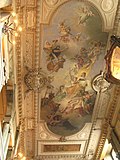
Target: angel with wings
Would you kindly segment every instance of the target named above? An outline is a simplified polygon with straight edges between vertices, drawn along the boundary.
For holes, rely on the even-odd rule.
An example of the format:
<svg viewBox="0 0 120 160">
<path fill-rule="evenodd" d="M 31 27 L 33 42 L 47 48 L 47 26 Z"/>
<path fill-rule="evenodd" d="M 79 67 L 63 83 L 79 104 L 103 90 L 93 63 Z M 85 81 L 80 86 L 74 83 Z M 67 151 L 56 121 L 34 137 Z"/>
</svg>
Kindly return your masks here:
<svg viewBox="0 0 120 160">
<path fill-rule="evenodd" d="M 78 24 L 84 24 L 82 23 L 86 22 L 86 20 L 92 16 L 94 16 L 94 13 L 93 15 L 92 11 L 89 10 L 88 7 L 79 7 L 76 11 L 76 13 L 78 17 Z"/>
</svg>

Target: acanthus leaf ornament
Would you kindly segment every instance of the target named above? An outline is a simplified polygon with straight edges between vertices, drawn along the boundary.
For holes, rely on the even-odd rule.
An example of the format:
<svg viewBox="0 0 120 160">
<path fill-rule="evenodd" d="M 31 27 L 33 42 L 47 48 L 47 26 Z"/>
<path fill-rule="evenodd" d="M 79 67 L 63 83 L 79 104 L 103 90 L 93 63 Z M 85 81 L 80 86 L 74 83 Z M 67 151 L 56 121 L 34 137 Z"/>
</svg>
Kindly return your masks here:
<svg viewBox="0 0 120 160">
<path fill-rule="evenodd" d="M 48 77 L 46 75 L 42 70 L 41 68 L 35 69 L 31 69 L 27 67 L 26 66 L 26 70 L 29 71 L 25 74 L 24 79 L 24 81 L 28 89 L 27 88 L 27 92 L 32 91 L 30 90 L 35 91 L 36 91 L 40 92 L 44 87 L 49 85 L 50 82 Z"/>
<path fill-rule="evenodd" d="M 101 73 L 100 74 L 95 76 L 93 80 L 92 85 L 93 89 L 97 92 L 104 92 L 110 88 L 110 83 L 105 80 L 104 77 L 103 72 Z"/>
</svg>

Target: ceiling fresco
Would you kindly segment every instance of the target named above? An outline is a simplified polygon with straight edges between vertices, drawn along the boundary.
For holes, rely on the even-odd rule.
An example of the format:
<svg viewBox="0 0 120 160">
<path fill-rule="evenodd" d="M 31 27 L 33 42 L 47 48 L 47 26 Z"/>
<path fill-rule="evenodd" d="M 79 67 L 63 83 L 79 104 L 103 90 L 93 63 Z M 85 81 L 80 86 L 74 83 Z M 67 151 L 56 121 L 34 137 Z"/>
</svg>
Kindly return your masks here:
<svg viewBox="0 0 120 160">
<path fill-rule="evenodd" d="M 99 14 L 95 8 L 88 3 L 76 1 L 71 1 L 66 3 L 57 9 L 52 18 L 50 24 L 46 25 L 43 25 L 43 39 L 41 61 L 41 67 L 47 75 L 49 84 L 42 90 L 41 99 L 41 120 L 45 121 L 50 131 L 56 134 L 63 136 L 68 136 L 76 133 L 81 130 L 86 123 L 91 121 L 93 111 L 96 97 L 97 93 L 93 90 L 92 85 L 93 78 L 103 69 L 104 58 L 105 52 L 105 45 L 107 42 L 108 34 L 102 31 L 102 22 Z"/>
</svg>

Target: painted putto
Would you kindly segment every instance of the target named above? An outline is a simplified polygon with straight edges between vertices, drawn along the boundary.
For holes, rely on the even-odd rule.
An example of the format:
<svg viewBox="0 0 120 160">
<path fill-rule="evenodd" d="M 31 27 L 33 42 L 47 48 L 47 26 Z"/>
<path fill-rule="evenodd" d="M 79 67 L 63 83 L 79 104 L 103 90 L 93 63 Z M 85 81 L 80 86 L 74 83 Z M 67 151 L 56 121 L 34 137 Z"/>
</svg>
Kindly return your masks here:
<svg viewBox="0 0 120 160">
<path fill-rule="evenodd" d="M 96 97 L 96 93 L 93 89 L 91 84 L 94 77 L 102 70 L 105 50 L 105 44 L 107 40 L 107 33 L 102 32 L 102 23 L 99 15 L 97 11 L 92 7 L 88 4 L 84 2 L 79 2 L 76 0 L 65 4 L 58 9 L 51 19 L 51 23 L 48 25 L 44 25 L 44 37 L 42 55 L 42 67 L 46 72 L 48 76 L 49 83 L 46 87 L 42 92 L 41 103 L 41 119 L 45 120 L 50 131 L 56 134 L 64 136 L 72 135 L 82 129 L 85 124 L 86 123 L 91 121 L 93 111 Z"/>
</svg>

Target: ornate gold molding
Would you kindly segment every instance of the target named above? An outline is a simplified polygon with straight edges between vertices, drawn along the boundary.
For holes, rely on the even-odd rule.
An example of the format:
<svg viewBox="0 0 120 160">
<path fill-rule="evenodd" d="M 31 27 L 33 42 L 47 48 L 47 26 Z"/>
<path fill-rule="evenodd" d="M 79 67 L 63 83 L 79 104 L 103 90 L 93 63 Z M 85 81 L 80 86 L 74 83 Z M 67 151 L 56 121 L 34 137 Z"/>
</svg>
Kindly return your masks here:
<svg viewBox="0 0 120 160">
<path fill-rule="evenodd" d="M 67 154 L 65 155 L 40 155 L 35 157 L 35 160 L 57 160 L 61 159 L 70 160 L 76 160 L 74 159 L 80 160 L 84 160 L 84 155 L 76 154 Z"/>
<path fill-rule="evenodd" d="M 41 41 L 40 37 L 41 31 L 40 19 L 41 9 L 41 1 L 43 0 L 37 0 L 36 5 L 36 23 L 35 38 L 35 69 L 38 69 L 40 66 L 40 53 Z M 38 91 L 35 91 L 34 94 L 34 118 L 35 116 L 34 125 L 34 139 L 35 147 L 34 145 L 35 149 L 35 156 L 37 153 L 37 131 L 38 119 L 38 115 L 39 99 L 39 95 Z M 35 81 L 35 84 L 37 84 L 37 78 Z"/>
<path fill-rule="evenodd" d="M 119 1 L 116 13 L 115 21 L 113 30 L 113 34 L 119 36 L 120 36 L 120 1 Z"/>
<path fill-rule="evenodd" d="M 107 116 L 108 118 L 104 121 L 103 126 L 103 128 L 100 138 L 98 147 L 96 153 L 94 157 L 94 160 L 99 160 L 102 152 L 102 150 L 104 146 L 105 141 L 107 137 L 107 132 L 110 127 L 108 126 L 111 124 L 113 117 L 116 107 L 117 104 L 117 100 L 120 96 L 120 86 L 117 85 L 115 89 L 113 99 L 111 103 L 110 102 L 109 111 Z M 118 4 L 118 8 L 117 8 L 115 20 L 114 24 L 113 33 L 114 34 L 119 36 L 120 34 L 119 28 L 120 28 L 119 18 L 120 16 L 120 1 Z"/>
<path fill-rule="evenodd" d="M 108 130 L 109 130 L 112 119 L 116 108 L 118 99 L 120 96 L 120 86 L 116 85 L 114 91 L 112 101 L 110 104 L 108 113 L 105 120 L 104 121 L 102 127 L 102 132 L 99 140 L 98 147 L 96 151 L 96 153 L 94 157 L 94 160 L 99 160 L 102 152 L 102 150 L 104 146 L 104 144 L 108 134 Z"/>
<path fill-rule="evenodd" d="M 24 1 L 16 0 L 14 8 L 15 6 L 16 13 L 18 17 L 19 24 L 22 26 L 23 30 L 16 39 L 15 53 L 16 59 L 16 91 L 17 93 L 16 98 L 18 114 L 20 126 L 20 152 L 22 152 L 26 157 L 26 153 L 30 153 L 29 156 L 33 156 L 34 154 L 34 119 L 32 119 L 33 128 L 30 131 L 28 125 L 26 129 L 26 120 L 24 116 L 28 114 L 24 112 L 28 111 L 27 110 L 26 107 L 29 107 L 25 104 L 26 102 L 26 100 L 24 98 L 24 91 L 25 89 L 23 84 L 24 70 L 24 65 L 26 64 L 30 66 L 28 67 L 32 67 L 33 65 L 33 60 L 34 58 L 32 56 L 34 48 L 34 36 L 36 32 L 35 28 L 35 19 L 31 19 L 34 21 L 30 23 L 29 17 L 36 17 L 35 13 L 36 7 L 35 9 L 36 1 L 37 0 L 33 0 L 27 1 L 29 0 Z M 31 134 L 30 138 L 27 141 L 26 139 L 27 135 L 28 134 L 24 134 L 30 132 Z M 34 112 L 34 109 L 32 108 L 29 109 L 33 111 L 31 112 Z M 26 117 L 28 121 L 30 117 Z M 33 113 L 30 115 L 32 116 L 35 114 Z M 24 57 L 26 61 L 22 61 L 24 60 Z M 25 41 L 26 45 L 24 43 Z M 30 54 L 31 56 L 31 57 L 29 56 Z M 32 49 L 33 47 L 33 51 Z M 27 152 L 26 150 L 27 148 Z"/>
<path fill-rule="evenodd" d="M 25 135 L 23 131 L 27 130 L 27 132 L 29 132 L 29 128 L 25 129 L 25 119 L 24 119 L 23 115 L 25 111 L 23 107 L 24 102 L 23 91 L 23 67 L 24 67 L 22 63 L 29 65 L 32 67 L 34 66 L 35 69 L 38 69 L 40 66 L 40 62 L 41 42 L 42 28 L 43 22 L 44 24 L 48 24 L 52 15 L 56 10 L 57 8 L 69 0 L 50 0 L 52 1 L 46 0 L 16 0 L 16 9 L 18 16 L 19 22 L 25 26 L 25 30 L 24 33 L 26 40 L 26 44 L 25 44 L 27 48 L 23 56 L 21 45 L 22 46 L 24 45 L 21 41 L 22 36 L 21 38 L 20 34 L 16 40 L 16 65 L 17 71 L 16 75 L 17 79 L 17 102 L 19 113 L 19 120 L 21 125 L 20 146 L 21 151 L 24 153 L 25 149 L 24 145 L 25 141 L 25 137 L 26 135 L 27 138 L 27 134 Z M 26 147 L 30 152 L 31 148 L 30 144 L 32 144 L 32 148 L 34 148 L 33 155 L 35 150 L 37 150 L 37 141 L 38 135 L 37 131 L 38 121 L 38 116 L 39 98 L 39 94 L 37 90 L 33 93 L 34 99 L 33 108 L 31 108 L 32 112 L 34 112 L 30 115 L 35 117 L 36 118 L 32 119 L 32 123 L 33 127 L 31 133 L 32 136 L 30 137 L 29 141 L 26 142 Z M 107 129 L 106 126 L 108 126 L 108 121 L 105 121 L 103 132 L 101 136 L 102 143 L 100 145 L 104 145 L 104 141 Z M 102 149 L 101 146 L 98 147 L 100 147 L 96 153 L 97 156 L 99 157 L 100 154 Z M 111 115 L 114 111 L 112 104 L 111 103 L 111 112 L 108 113 Z M 37 156 L 38 160 L 46 157 Z M 46 8 L 42 8 L 42 7 L 43 2 Z M 36 78 L 35 80 L 35 84 L 39 83 L 38 82 Z M 32 17 L 32 22 L 30 22 L 30 17 Z M 21 62 L 25 58 L 26 62 Z M 41 14 L 42 10 L 45 13 Z M 81 155 L 79 155 L 79 158 L 81 158 Z M 33 50 L 31 51 L 32 46 Z M 38 154 L 36 153 L 35 153 L 36 156 Z M 33 54 L 34 52 L 34 56 L 33 58 Z M 26 120 L 28 120 L 28 116 L 27 118 Z M 43 15 L 46 14 L 46 16 Z M 25 56 L 24 58 L 22 57 Z M 47 157 L 50 158 L 52 157 Z"/>
<path fill-rule="evenodd" d="M 21 36 L 20 33 L 16 39 L 15 53 L 16 55 L 15 54 L 16 58 L 16 86 L 17 96 L 16 94 L 17 104 L 18 113 L 20 128 L 20 150 L 23 154 L 24 152 L 24 133 L 23 135 L 24 125 L 23 117 L 22 113 L 23 115 L 22 106 L 23 104 L 22 99 L 23 95 L 22 94 L 22 70 L 21 57 L 22 59 L 21 54 Z M 20 7 L 20 2 L 21 1 L 17 0 L 15 6 L 16 4 L 15 8 L 17 12 L 16 12 L 18 16 L 19 23 L 22 24 L 23 19 L 22 14 L 22 9 Z"/>
</svg>

